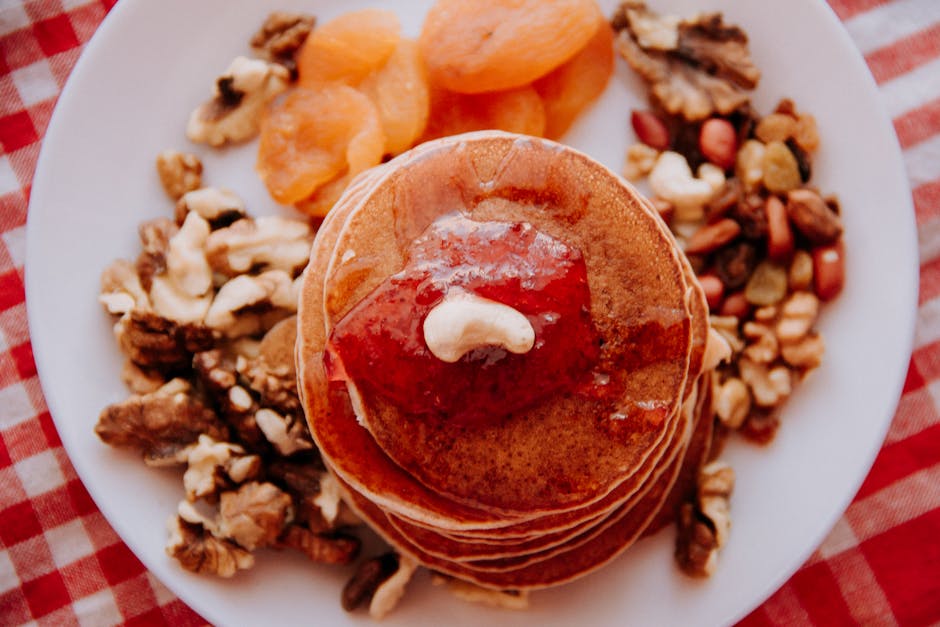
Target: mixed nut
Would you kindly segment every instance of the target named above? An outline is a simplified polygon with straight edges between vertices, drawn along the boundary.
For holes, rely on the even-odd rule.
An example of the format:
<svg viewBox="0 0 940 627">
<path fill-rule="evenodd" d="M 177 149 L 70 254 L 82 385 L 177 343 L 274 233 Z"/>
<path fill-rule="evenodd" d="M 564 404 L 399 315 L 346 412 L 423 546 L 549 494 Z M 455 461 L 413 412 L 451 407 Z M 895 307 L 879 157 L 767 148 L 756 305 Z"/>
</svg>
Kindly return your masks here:
<svg viewBox="0 0 940 627">
<path fill-rule="evenodd" d="M 779 410 L 799 381 L 820 364 L 825 350 L 822 336 L 815 328 L 821 304 L 842 292 L 845 270 L 840 209 L 837 198 L 823 194 L 811 184 L 813 155 L 821 145 L 815 118 L 784 98 L 769 115 L 760 116 L 753 110 L 748 93 L 760 80 L 749 55 L 746 35 L 736 27 L 724 24 L 719 14 L 686 19 L 653 14 L 641 1 L 623 2 L 613 22 L 621 55 L 648 83 L 653 110 L 632 112 L 631 123 L 639 141 L 627 150 L 624 177 L 637 181 L 647 176 L 655 207 L 674 232 L 693 266 L 707 297 L 713 327 L 732 347 L 732 359 L 719 367 L 714 382 L 717 450 L 731 430 L 759 443 L 770 442 L 779 426 Z M 683 569 L 695 575 L 710 572 L 718 543 L 714 518 L 703 516 L 700 504 L 688 503 L 681 511 L 677 555 Z"/>
</svg>

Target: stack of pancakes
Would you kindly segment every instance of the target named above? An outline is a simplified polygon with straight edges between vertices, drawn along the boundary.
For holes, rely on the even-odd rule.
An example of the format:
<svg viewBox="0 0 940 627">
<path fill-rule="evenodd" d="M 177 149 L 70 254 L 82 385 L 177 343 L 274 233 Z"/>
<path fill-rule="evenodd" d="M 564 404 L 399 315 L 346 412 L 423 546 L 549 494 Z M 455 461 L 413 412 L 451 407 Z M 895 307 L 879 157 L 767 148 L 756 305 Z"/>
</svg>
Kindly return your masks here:
<svg viewBox="0 0 940 627">
<path fill-rule="evenodd" d="M 496 589 L 530 589 L 558 584 L 591 571 L 615 557 L 648 530 L 671 520 L 675 505 L 687 496 L 710 445 L 712 424 L 707 350 L 710 336 L 706 301 L 687 260 L 650 204 L 621 179 L 584 154 L 545 140 L 486 130 L 426 143 L 359 177 L 332 210 L 318 232 L 304 280 L 299 311 L 297 355 L 299 383 L 311 432 L 352 508 L 395 548 L 434 570 Z M 367 394 L 356 381 L 330 378 L 323 360 L 331 332 L 345 315 L 406 263 L 409 248 L 436 220 L 455 213 L 474 222 L 526 223 L 580 251 L 587 269 L 591 320 L 601 341 L 600 356 L 589 376 L 598 393 L 559 391 L 503 420 L 475 424 L 407 415 L 381 394 Z"/>
</svg>

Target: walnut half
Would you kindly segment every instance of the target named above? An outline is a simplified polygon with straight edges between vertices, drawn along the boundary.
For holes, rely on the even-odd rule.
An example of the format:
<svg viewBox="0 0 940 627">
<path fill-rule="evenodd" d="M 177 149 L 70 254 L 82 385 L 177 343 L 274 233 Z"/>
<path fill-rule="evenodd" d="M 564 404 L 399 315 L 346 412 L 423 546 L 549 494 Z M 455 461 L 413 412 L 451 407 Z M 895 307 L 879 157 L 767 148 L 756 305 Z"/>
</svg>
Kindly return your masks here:
<svg viewBox="0 0 940 627">
<path fill-rule="evenodd" d="M 264 107 L 276 96 L 287 88 L 289 80 L 289 71 L 280 64 L 239 56 L 234 60 L 226 71 L 216 82 L 213 98 L 199 106 L 191 115 L 186 130 L 187 137 L 192 141 L 216 146 L 248 140 L 258 133 Z"/>
</svg>

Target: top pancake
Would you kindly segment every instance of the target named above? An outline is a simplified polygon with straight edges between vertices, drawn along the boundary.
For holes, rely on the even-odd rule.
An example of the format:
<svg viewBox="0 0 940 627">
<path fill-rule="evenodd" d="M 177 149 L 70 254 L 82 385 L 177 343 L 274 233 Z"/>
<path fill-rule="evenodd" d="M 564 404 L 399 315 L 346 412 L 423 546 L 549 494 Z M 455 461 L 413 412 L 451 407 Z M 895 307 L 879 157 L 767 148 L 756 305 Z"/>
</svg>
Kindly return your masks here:
<svg viewBox="0 0 940 627">
<path fill-rule="evenodd" d="M 334 248 L 323 284 L 325 322 L 329 328 L 386 278 L 404 267 L 409 246 L 436 218 L 457 212 L 475 221 L 525 222 L 581 251 L 588 269 L 592 319 L 604 343 L 594 376 L 615 394 L 558 394 L 496 425 L 466 427 L 440 420 L 406 416 L 377 395 L 363 396 L 360 417 L 383 452 L 422 484 L 461 505 L 510 517 L 525 517 L 580 507 L 603 497 L 626 480 L 641 483 L 645 477 L 633 476 L 651 454 L 662 454 L 660 443 L 674 424 L 683 395 L 692 350 L 690 317 L 684 269 L 673 240 L 634 190 L 602 166 L 582 154 L 547 141 L 499 133 L 487 132 L 450 138 L 421 147 L 420 153 L 387 163 L 357 206 L 349 211 Z M 312 415 L 314 434 L 320 429 Z"/>
</svg>

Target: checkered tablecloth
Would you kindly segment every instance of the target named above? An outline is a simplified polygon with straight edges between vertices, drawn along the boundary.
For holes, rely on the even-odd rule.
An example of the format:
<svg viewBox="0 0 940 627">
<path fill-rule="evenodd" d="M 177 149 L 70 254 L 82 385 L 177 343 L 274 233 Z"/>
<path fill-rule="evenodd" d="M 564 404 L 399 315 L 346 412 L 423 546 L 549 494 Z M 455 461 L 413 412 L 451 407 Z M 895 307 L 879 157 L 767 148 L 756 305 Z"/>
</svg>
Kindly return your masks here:
<svg viewBox="0 0 940 627">
<path fill-rule="evenodd" d="M 160 584 L 130 552 L 94 505 L 65 454 L 44 401 L 32 357 L 24 299 L 25 228 L 30 187 L 41 143 L 57 97 L 83 48 L 113 4 L 113 0 L 0 0 L 0 625 L 34 622 L 42 624 L 203 624 L 203 620 Z M 828 0 L 868 62 L 898 134 L 912 189 L 919 233 L 921 264 L 919 315 L 914 352 L 900 404 L 885 443 L 869 475 L 853 503 L 812 557 L 785 585 L 741 623 L 745 625 L 923 625 L 940 623 L 940 0 Z"/>
</svg>

